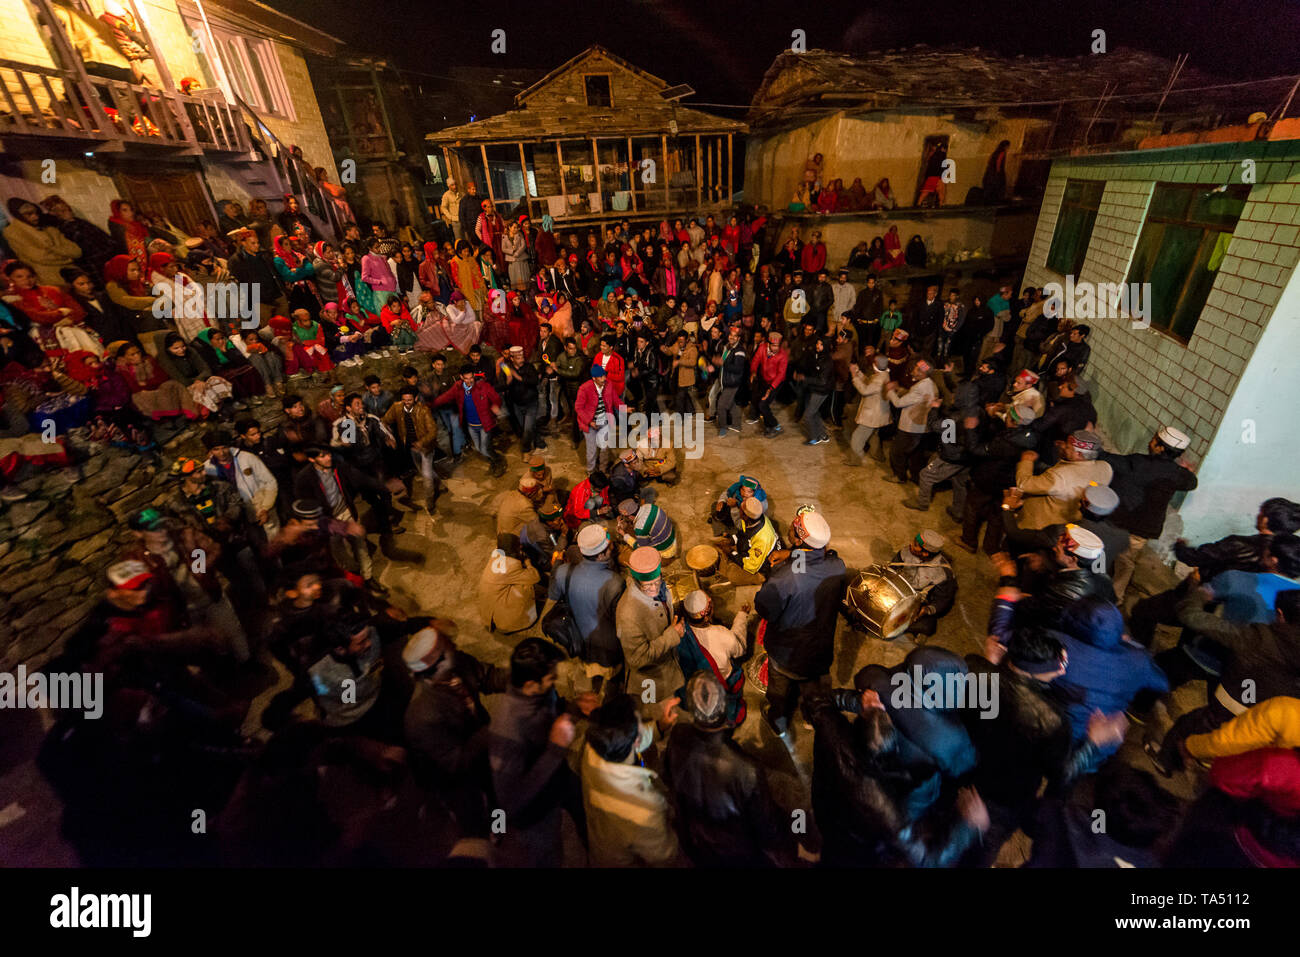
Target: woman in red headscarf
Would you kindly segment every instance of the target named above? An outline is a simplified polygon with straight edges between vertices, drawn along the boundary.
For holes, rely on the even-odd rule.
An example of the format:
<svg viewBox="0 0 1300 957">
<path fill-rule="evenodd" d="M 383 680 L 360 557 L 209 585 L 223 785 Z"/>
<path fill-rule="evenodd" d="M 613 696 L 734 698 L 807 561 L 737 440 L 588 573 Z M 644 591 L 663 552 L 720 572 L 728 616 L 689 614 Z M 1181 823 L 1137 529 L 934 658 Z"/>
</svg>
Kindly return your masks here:
<svg viewBox="0 0 1300 957">
<path fill-rule="evenodd" d="M 199 406 L 189 389 L 180 382 L 168 376 L 155 358 L 145 354 L 138 344 L 119 342 L 110 346 L 110 353 L 116 361 L 116 370 L 130 392 L 132 402 L 139 412 L 154 419 L 184 415 L 187 419 L 196 419 L 208 414 L 206 409 Z"/>
<path fill-rule="evenodd" d="M 429 292 L 436 302 L 448 302 L 450 296 L 449 279 L 441 262 L 441 256 L 438 246 L 435 242 L 426 242 L 423 246 L 424 255 L 417 272 L 417 278 L 423 290 Z"/>
<path fill-rule="evenodd" d="M 510 345 L 517 345 L 523 348 L 526 356 L 531 356 L 536 347 L 539 336 L 538 318 L 534 309 L 527 297 L 511 291 L 507 296 L 507 313 L 508 337 Z"/>
<path fill-rule="evenodd" d="M 121 312 L 135 332 L 164 329 L 164 324 L 152 313 L 156 297 L 152 295 L 142 279 L 145 274 L 136 259 L 126 255 L 119 255 L 112 258 L 104 267 L 105 291 L 109 299 Z"/>
<path fill-rule="evenodd" d="M 146 225 L 136 218 L 133 205 L 128 201 L 117 199 L 110 204 L 109 232 L 121 247 L 125 248 L 128 256 L 137 262 L 142 276 L 147 273 L 149 231 Z"/>
<path fill-rule="evenodd" d="M 486 198 L 481 201 L 481 212 L 476 222 L 475 233 L 480 242 L 491 249 L 496 271 L 501 275 L 508 274 L 502 246 L 505 230 L 505 223 L 490 200 Z"/>
<path fill-rule="evenodd" d="M 277 272 L 286 286 L 290 310 L 305 309 L 314 316 L 318 314 L 323 303 L 312 280 L 315 270 L 313 264 L 302 255 L 294 246 L 289 235 L 283 234 L 275 236 L 272 243 L 274 251 L 273 262 Z"/>
<path fill-rule="evenodd" d="M 891 225 L 884 238 L 885 263 L 880 267 L 881 271 L 904 266 L 904 255 L 897 225 Z"/>
<path fill-rule="evenodd" d="M 63 350 L 56 327 L 80 327 L 86 315 L 83 307 L 57 287 L 38 285 L 35 269 L 19 260 L 11 260 L 4 265 L 2 272 L 8 287 L 5 294 L 33 323 L 43 350 Z M 86 334 L 98 341 L 92 332 L 86 329 Z"/>
</svg>

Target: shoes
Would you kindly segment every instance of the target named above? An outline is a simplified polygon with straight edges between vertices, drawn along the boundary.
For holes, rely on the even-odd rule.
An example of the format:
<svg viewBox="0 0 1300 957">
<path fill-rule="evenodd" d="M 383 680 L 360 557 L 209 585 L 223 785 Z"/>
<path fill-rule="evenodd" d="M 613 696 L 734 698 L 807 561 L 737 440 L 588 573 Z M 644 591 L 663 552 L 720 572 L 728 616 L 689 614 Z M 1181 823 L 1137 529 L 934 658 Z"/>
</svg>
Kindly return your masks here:
<svg viewBox="0 0 1300 957">
<path fill-rule="evenodd" d="M 811 443 L 817 445 L 825 444 L 829 443 L 831 440 L 829 436 L 823 436 Z"/>
<path fill-rule="evenodd" d="M 729 432 L 725 429 L 723 429 L 718 431 L 718 438 L 721 439 L 726 438 Z"/>
<path fill-rule="evenodd" d="M 820 444 L 818 440 L 814 439 L 810 439 L 802 443 L 806 446 L 814 446 Z"/>
<path fill-rule="evenodd" d="M 540 440 L 535 443 L 534 449 L 538 451 L 547 451 L 548 447 L 545 442 Z"/>
<path fill-rule="evenodd" d="M 734 432 L 738 434 L 742 431 L 740 427 L 729 426 L 727 431 Z"/>
<path fill-rule="evenodd" d="M 767 438 L 771 438 L 777 435 L 778 431 L 773 428 L 769 428 L 764 430 L 763 435 Z"/>
<path fill-rule="evenodd" d="M 1143 742 L 1143 750 L 1148 757 L 1156 771 L 1166 778 L 1171 778 L 1174 772 L 1164 762 L 1161 756 L 1161 748 L 1156 742 L 1148 740 Z"/>
<path fill-rule="evenodd" d="M 906 480 L 899 478 L 892 474 L 883 477 L 883 481 L 892 484 L 902 485 L 906 484 Z"/>
<path fill-rule="evenodd" d="M 745 424 L 750 425 L 757 424 L 762 420 L 756 417 L 754 418 L 749 418 L 745 420 Z"/>
<path fill-rule="evenodd" d="M 925 512 L 928 511 L 928 507 L 923 507 L 912 499 L 908 499 L 902 503 L 904 507 L 912 510 Z"/>
</svg>

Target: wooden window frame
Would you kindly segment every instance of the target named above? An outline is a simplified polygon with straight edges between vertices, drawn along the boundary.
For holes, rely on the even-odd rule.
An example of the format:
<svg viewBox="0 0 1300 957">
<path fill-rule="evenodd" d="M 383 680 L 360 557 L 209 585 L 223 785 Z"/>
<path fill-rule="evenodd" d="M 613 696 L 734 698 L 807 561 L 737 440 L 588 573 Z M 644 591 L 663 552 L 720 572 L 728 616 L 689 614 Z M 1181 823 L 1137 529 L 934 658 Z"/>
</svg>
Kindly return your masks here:
<svg viewBox="0 0 1300 957">
<path fill-rule="evenodd" d="M 1067 179 L 1051 241 L 1044 262 L 1045 268 L 1060 276 L 1073 275 L 1078 276 L 1085 260 L 1095 226 L 1097 216 L 1105 191 L 1105 180 L 1074 179 Z M 1087 235 L 1079 249 L 1078 261 L 1069 272 L 1060 272 L 1053 263 L 1053 253 L 1062 234 L 1062 229 L 1067 211 L 1092 212 L 1092 221 L 1087 228 Z M 1100 185 L 1100 189 L 1097 194 L 1095 208 L 1084 203 L 1067 199 L 1071 186 L 1077 184 L 1082 185 L 1086 188 L 1094 184 Z"/>
<path fill-rule="evenodd" d="M 584 90 L 584 99 L 586 106 L 598 109 L 612 109 L 614 105 L 612 93 L 612 73 L 605 72 L 603 73 L 585 73 L 581 74 L 583 80 Z M 601 105 L 593 105 L 590 101 L 587 85 L 588 78 L 602 77 L 606 80 L 606 84 L 609 95 L 609 103 Z"/>
</svg>

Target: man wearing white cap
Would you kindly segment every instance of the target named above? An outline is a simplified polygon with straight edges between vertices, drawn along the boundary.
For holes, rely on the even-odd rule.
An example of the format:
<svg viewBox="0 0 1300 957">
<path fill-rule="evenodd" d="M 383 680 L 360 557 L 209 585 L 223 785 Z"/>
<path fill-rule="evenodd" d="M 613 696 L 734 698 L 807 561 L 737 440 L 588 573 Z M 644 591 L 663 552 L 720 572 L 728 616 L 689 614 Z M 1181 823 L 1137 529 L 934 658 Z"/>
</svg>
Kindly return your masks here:
<svg viewBox="0 0 1300 957">
<path fill-rule="evenodd" d="M 526 361 L 524 349 L 518 345 L 512 345 L 499 361 L 497 372 L 498 376 L 498 392 L 505 400 L 507 411 L 520 437 L 524 458 L 529 459 L 534 449 L 545 450 L 547 446 L 537 433 L 539 374 L 536 366 Z"/>
<path fill-rule="evenodd" d="M 745 709 L 743 698 L 744 671 L 734 662 L 746 652 L 749 605 L 742 605 L 729 628 L 713 622 L 713 598 L 703 590 L 697 589 L 686 596 L 682 604 L 686 620 L 686 632 L 677 650 L 679 663 L 686 678 L 700 671 L 707 671 L 724 684 L 728 698 L 728 720 L 737 727 L 744 721 Z"/>
<path fill-rule="evenodd" d="M 1104 544 L 1101 559 L 1092 563 L 1093 570 L 1112 575 L 1118 557 L 1125 554 L 1129 546 L 1129 533 L 1113 524 L 1108 518 L 1119 505 L 1119 497 L 1111 487 L 1090 484 L 1085 490 L 1081 504 L 1081 517 L 1077 524 L 1096 535 Z M 1065 526 L 1052 525 L 1040 530 L 1024 530 L 1019 527 L 1017 512 L 1021 501 L 1017 489 L 1008 489 L 1003 505 L 1002 516 L 1004 520 L 1007 540 L 1013 545 L 1012 551 L 1018 553 L 1031 550 L 1052 550 L 1058 540 Z"/>
<path fill-rule="evenodd" d="M 1102 440 L 1094 433 L 1083 429 L 1071 434 L 1065 446 L 1063 459 L 1039 475 L 1034 475 L 1034 463 L 1038 457 L 1037 452 L 1030 450 L 1022 453 L 1016 469 L 1016 485 L 1025 497 L 1020 526 L 1025 529 L 1040 529 L 1049 525 L 1076 521 L 1080 516 L 1080 504 L 1084 490 L 1092 483 L 1108 487 L 1112 476 L 1111 466 L 1099 460 Z"/>
<path fill-rule="evenodd" d="M 1115 524 L 1129 532 L 1129 547 L 1116 563 L 1114 581 L 1117 596 L 1123 598 L 1140 554 L 1148 540 L 1160 538 L 1171 500 L 1176 493 L 1194 490 L 1199 482 L 1193 468 L 1181 457 L 1190 444 L 1190 436 L 1166 424 L 1149 440 L 1147 453 L 1124 455 L 1105 454 L 1102 459 L 1110 465 L 1115 473 L 1111 484 L 1121 500 L 1113 518 Z"/>
<path fill-rule="evenodd" d="M 435 621 L 408 639 L 401 656 L 413 678 L 413 693 L 404 715 L 405 736 L 415 779 L 451 805 L 463 834 L 486 837 L 489 828 L 485 797 L 490 791 L 487 738 L 483 732 L 490 722 L 479 695 L 504 692 L 508 685 L 509 669 L 488 665 L 456 647 L 454 640 L 455 626 L 451 621 Z"/>
<path fill-rule="evenodd" d="M 1081 598 L 1095 595 L 1107 601 L 1114 602 L 1114 592 L 1109 578 L 1093 568 L 1102 566 L 1104 547 L 1100 537 L 1079 525 L 1070 523 L 1064 526 L 1052 553 L 1057 567 L 1041 590 L 1039 606 L 1047 617 L 1044 623 L 1049 623 L 1052 615 L 1058 613 Z"/>
<path fill-rule="evenodd" d="M 616 609 L 616 628 L 628 671 L 627 691 L 645 705 L 655 705 L 670 698 L 685 683 L 675 652 L 685 630 L 684 622 L 675 615 L 671 596 L 662 575 L 658 550 L 644 545 L 633 551 L 629 560 L 628 582 Z"/>
<path fill-rule="evenodd" d="M 567 603 L 581 639 L 580 657 L 593 684 L 602 683 L 614 677 L 623 665 L 623 654 L 616 630 L 617 607 L 625 587 L 623 576 L 613 567 L 613 542 L 605 528 L 596 522 L 582 526 L 577 535 L 577 545 L 582 558 L 579 562 L 558 566 L 551 582 L 547 598 Z"/>
<path fill-rule="evenodd" d="M 829 548 L 830 527 L 820 512 L 806 511 L 797 515 L 790 525 L 792 548 L 790 558 L 775 568 L 755 597 L 755 610 L 763 620 L 764 642 L 769 658 L 768 706 L 764 717 L 774 733 L 783 738 L 804 683 L 822 680 L 829 672 L 833 656 L 838 610 L 844 595 L 847 569 L 843 561 Z"/>
<path fill-rule="evenodd" d="M 932 636 L 937 628 L 937 621 L 953 607 L 957 590 L 957 581 L 949 560 L 942 552 L 947 542 L 945 537 L 935 531 L 925 530 L 916 534 L 906 547 L 898 552 L 890 563 L 922 596 L 924 603 L 919 612 L 907 629 L 908 633 L 918 636 Z"/>
</svg>

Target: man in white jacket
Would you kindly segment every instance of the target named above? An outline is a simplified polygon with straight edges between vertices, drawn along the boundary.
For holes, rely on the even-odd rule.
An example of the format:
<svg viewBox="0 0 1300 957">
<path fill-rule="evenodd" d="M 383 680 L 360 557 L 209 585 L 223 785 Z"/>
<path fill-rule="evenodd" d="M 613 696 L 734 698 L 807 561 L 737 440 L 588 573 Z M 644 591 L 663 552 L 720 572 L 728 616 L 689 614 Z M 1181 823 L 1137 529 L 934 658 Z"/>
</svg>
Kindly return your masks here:
<svg viewBox="0 0 1300 957">
<path fill-rule="evenodd" d="M 858 290 L 849 280 L 849 273 L 847 268 L 840 268 L 837 281 L 832 287 L 832 308 L 830 319 L 832 327 L 842 316 L 853 311 L 857 300 Z"/>
<path fill-rule="evenodd" d="M 878 461 L 883 462 L 885 458 L 878 430 L 889 424 L 891 419 L 891 403 L 883 391 L 889 380 L 888 359 L 882 352 L 874 357 L 869 377 L 856 363 L 850 364 L 851 380 L 854 388 L 862 397 L 855 416 L 856 427 L 850 439 L 850 446 L 857 459 L 851 464 L 864 464 L 868 445 L 874 444 L 872 455 Z"/>
<path fill-rule="evenodd" d="M 906 484 L 911 470 L 910 460 L 927 433 L 928 416 L 931 404 L 939 402 L 936 386 L 930 378 L 931 367 L 929 362 L 922 358 L 918 358 L 913 361 L 911 378 L 914 384 L 905 392 L 897 382 L 887 382 L 885 389 L 885 394 L 893 406 L 901 410 L 898 425 L 898 431 L 891 444 L 890 460 L 893 476 L 887 476 L 885 480 L 895 484 Z"/>
<path fill-rule="evenodd" d="M 234 448 L 234 438 L 223 429 L 204 434 L 203 442 L 209 453 L 204 472 L 209 476 L 224 479 L 235 487 L 250 517 L 263 527 L 268 538 L 273 538 L 281 530 L 276 507 L 278 484 L 274 476 L 256 454 Z"/>
</svg>

